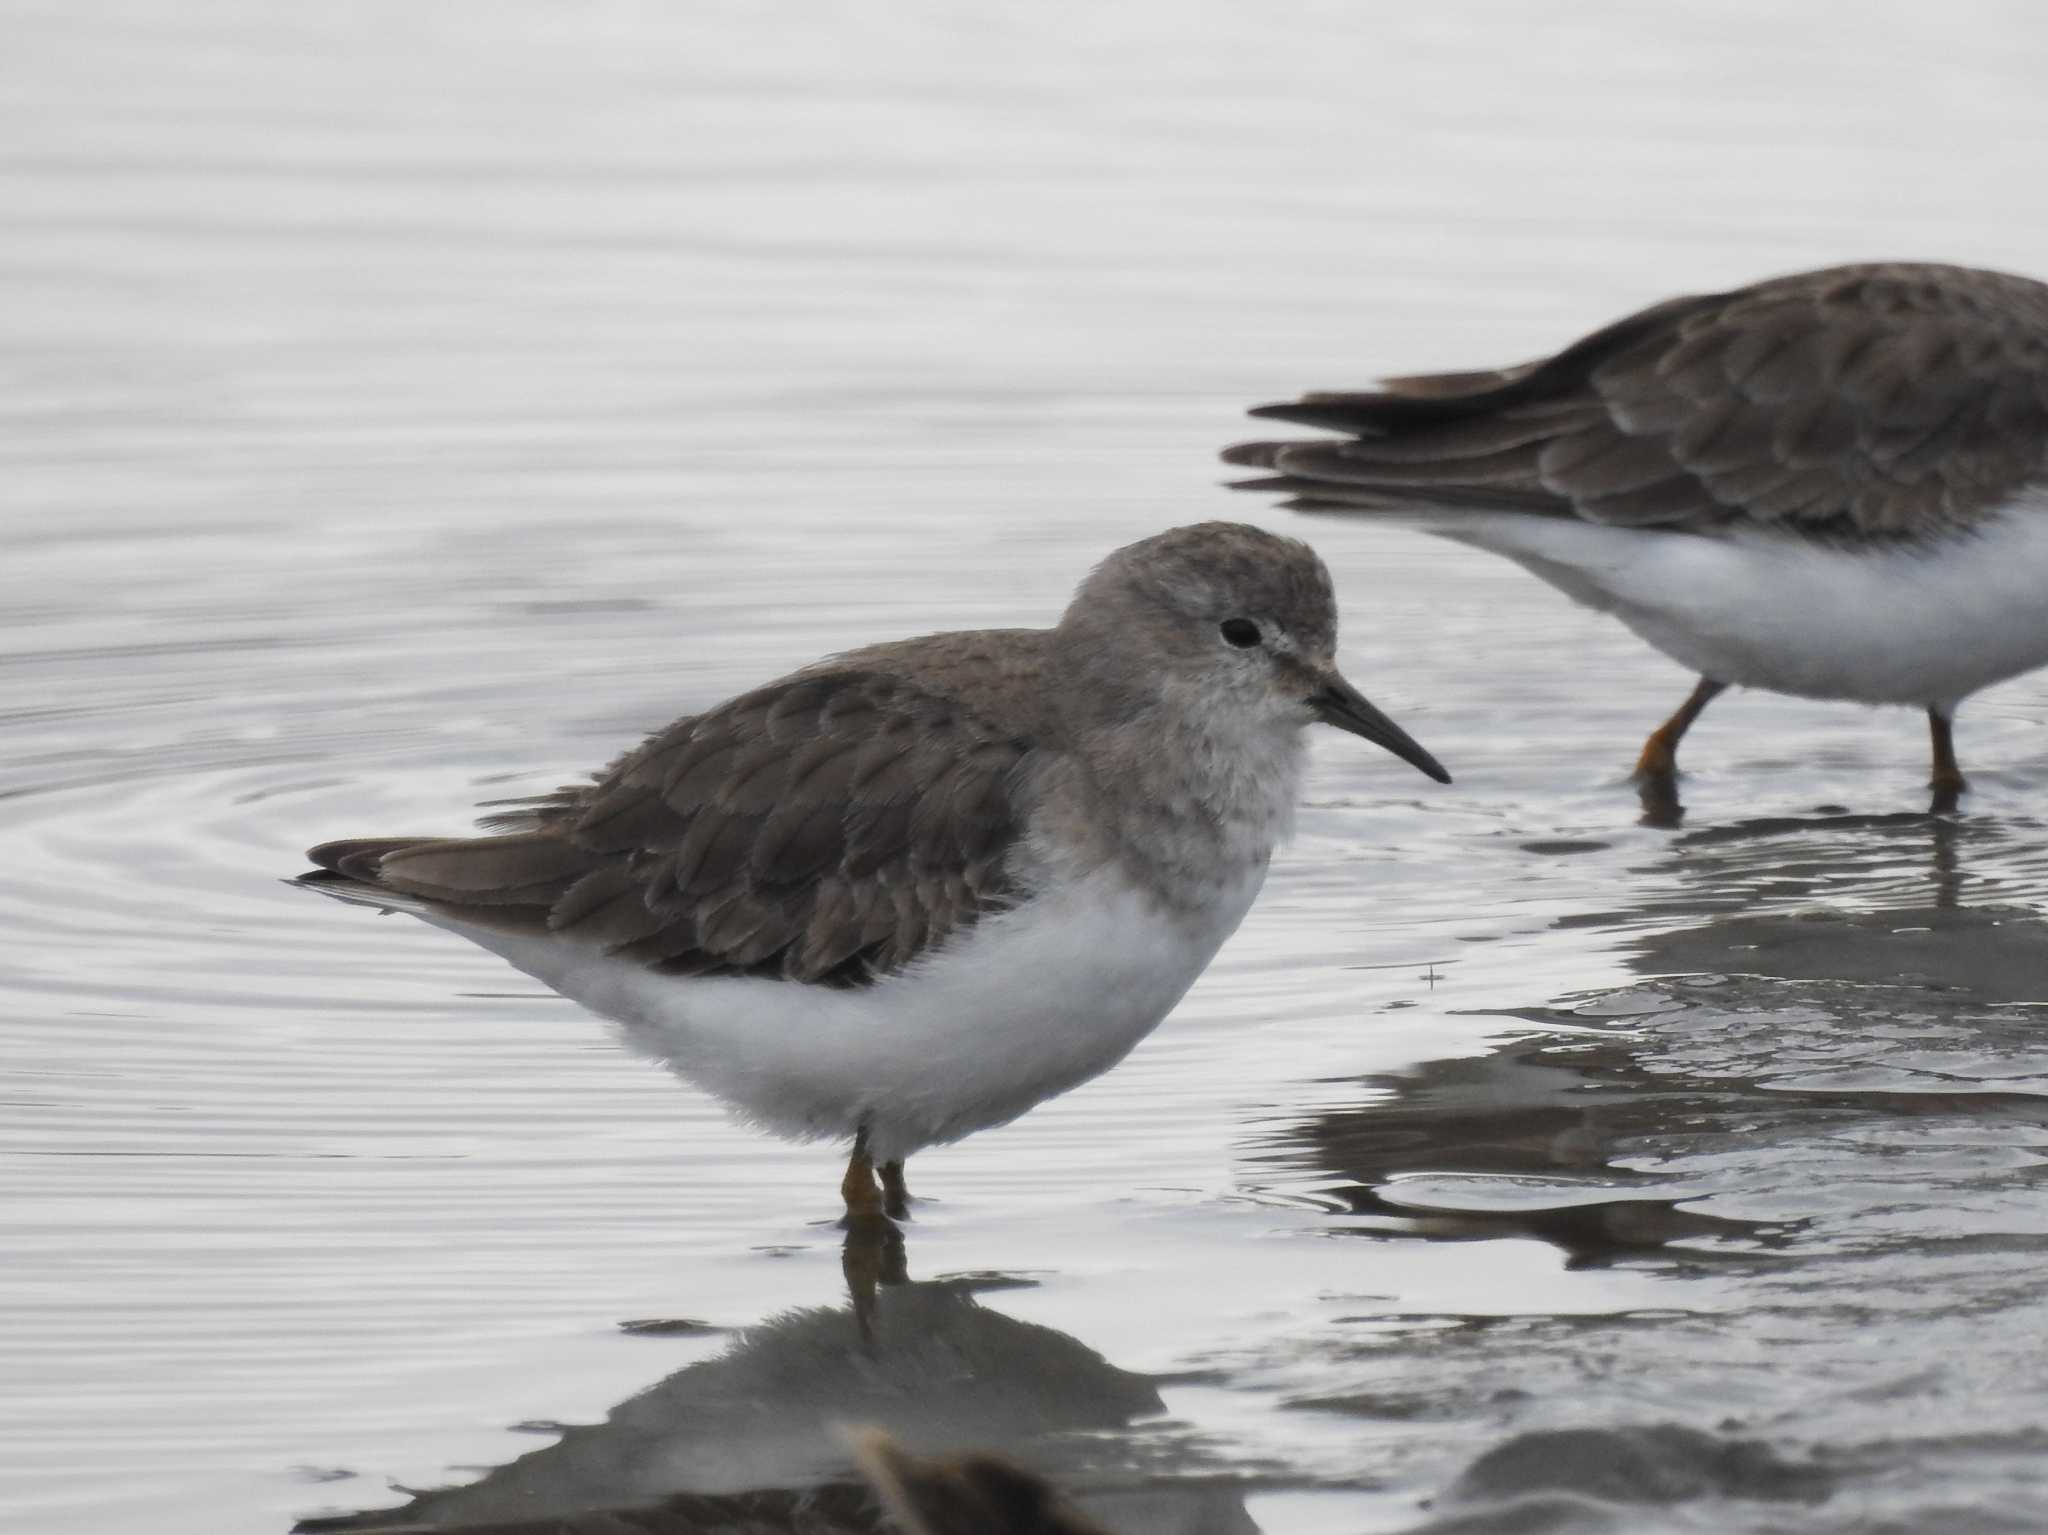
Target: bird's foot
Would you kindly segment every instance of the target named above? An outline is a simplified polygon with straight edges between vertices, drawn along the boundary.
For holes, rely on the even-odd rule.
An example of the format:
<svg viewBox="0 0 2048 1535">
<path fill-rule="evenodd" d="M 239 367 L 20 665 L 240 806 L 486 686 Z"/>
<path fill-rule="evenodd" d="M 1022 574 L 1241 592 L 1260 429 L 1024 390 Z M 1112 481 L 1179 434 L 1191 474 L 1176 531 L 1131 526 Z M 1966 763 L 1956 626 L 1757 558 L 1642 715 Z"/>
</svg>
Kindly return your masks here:
<svg viewBox="0 0 2048 1535">
<path fill-rule="evenodd" d="M 1635 780 L 1642 812 L 1639 824 L 1656 829 L 1673 829 L 1681 824 L 1684 814 L 1678 791 L 1678 777 L 1675 771 L 1660 773 L 1639 772 Z"/>
</svg>

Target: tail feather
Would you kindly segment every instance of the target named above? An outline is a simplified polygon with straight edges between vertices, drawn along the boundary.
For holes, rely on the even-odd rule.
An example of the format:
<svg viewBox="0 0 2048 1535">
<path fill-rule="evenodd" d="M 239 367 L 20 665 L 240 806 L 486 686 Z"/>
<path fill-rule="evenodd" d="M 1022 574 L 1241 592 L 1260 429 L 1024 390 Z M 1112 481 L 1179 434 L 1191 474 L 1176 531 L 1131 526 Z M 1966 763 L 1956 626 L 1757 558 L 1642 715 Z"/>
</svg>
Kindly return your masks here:
<svg viewBox="0 0 2048 1535">
<path fill-rule="evenodd" d="M 384 853 L 377 863 L 377 880 L 388 887 L 436 900 L 491 905 L 549 905 L 598 863 L 593 854 L 562 837 L 542 832 L 431 841 Z"/>
<path fill-rule="evenodd" d="M 596 865 L 592 853 L 546 831 L 474 838 L 362 838 L 328 842 L 310 849 L 307 856 L 325 873 L 401 896 L 465 906 L 548 907 Z"/>
<path fill-rule="evenodd" d="M 1469 396 L 1452 399 L 1377 394 L 1343 397 L 1345 403 L 1263 408 L 1253 413 L 1352 431 L 1349 440 L 1254 441 L 1226 448 L 1224 462 L 1269 471 L 1266 476 L 1232 483 L 1230 488 L 1279 493 L 1295 498 L 1286 504 L 1305 510 L 1400 510 L 1438 512 L 1505 510 L 1569 515 L 1570 504 L 1544 487 L 1542 456 L 1547 445 L 1582 425 L 1575 415 L 1533 405 L 1487 414 L 1468 414 Z"/>
<path fill-rule="evenodd" d="M 1625 431 L 1618 446 L 1612 406 L 1595 383 L 1601 369 L 1628 366 L 1639 350 L 1665 347 L 1661 329 L 1720 298 L 1710 295 L 1671 300 L 1615 322 L 1547 358 L 1502 369 L 1408 376 L 1386 380 L 1375 390 L 1319 392 L 1253 409 L 1250 415 L 1343 434 L 1344 441 L 1267 441 L 1239 444 L 1222 455 L 1227 462 L 1269 471 L 1269 477 L 1233 487 L 1290 494 L 1306 510 L 1514 511 L 1579 516 L 1574 499 L 1587 462 L 1598 464 L 1619 482 L 1584 491 L 1585 513 L 1596 520 L 1632 523 L 1672 519 L 1677 492 L 1660 490 L 1647 505 L 1597 506 L 1609 494 L 1634 495 L 1651 485 Z M 1658 480 L 1671 477 L 1675 467 L 1662 459 L 1653 467 Z M 1569 471 L 1571 495 L 1558 474 Z"/>
<path fill-rule="evenodd" d="M 440 840 L 428 837 L 383 837 L 333 840 L 308 849 L 305 856 L 323 870 L 372 883 L 376 881 L 378 868 L 383 858 L 389 854 Z"/>
</svg>

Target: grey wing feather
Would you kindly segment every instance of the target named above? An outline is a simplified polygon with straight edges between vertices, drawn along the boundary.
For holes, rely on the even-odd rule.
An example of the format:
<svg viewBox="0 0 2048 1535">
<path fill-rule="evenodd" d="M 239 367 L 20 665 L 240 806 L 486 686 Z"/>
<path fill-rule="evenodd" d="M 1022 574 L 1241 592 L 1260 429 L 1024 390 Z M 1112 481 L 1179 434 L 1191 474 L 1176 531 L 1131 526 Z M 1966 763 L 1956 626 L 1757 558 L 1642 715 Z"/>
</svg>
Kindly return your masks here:
<svg viewBox="0 0 2048 1535">
<path fill-rule="evenodd" d="M 1225 452 L 1225 460 L 1269 471 L 1239 488 L 1280 491 L 1305 510 L 1517 510 L 1613 524 L 1708 531 L 1740 523 L 1784 525 L 1814 534 L 1909 535 L 1972 525 L 2048 472 L 2048 286 L 2008 274 L 1929 264 L 1849 266 L 1774 280 L 1730 293 L 1671 300 L 1606 327 L 1551 358 L 1499 371 L 1402 378 L 1373 393 L 1312 395 L 1252 414 L 1352 434 L 1344 440 L 1250 442 Z"/>
<path fill-rule="evenodd" d="M 370 839 L 326 844 L 310 851 L 324 884 L 339 880 L 494 918 L 589 941 L 663 971 L 692 974 L 750 974 L 829 984 L 860 984 L 894 970 L 1013 898 L 1011 852 L 1020 830 L 1019 771 L 1034 742 L 1000 730 L 938 692 L 885 671 L 823 669 L 785 679 L 670 726 L 612 764 L 594 783 L 564 788 L 492 819 L 500 835 L 457 839 Z"/>
</svg>

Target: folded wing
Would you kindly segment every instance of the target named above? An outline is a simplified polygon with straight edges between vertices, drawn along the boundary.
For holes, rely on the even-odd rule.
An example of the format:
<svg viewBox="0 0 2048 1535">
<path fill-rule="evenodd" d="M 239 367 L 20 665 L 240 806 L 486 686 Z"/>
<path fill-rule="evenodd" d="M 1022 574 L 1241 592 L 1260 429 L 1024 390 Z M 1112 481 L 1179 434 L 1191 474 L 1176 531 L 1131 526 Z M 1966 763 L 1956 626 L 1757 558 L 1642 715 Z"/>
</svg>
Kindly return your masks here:
<svg viewBox="0 0 2048 1535">
<path fill-rule="evenodd" d="M 595 783 L 570 787 L 493 821 L 500 835 L 454 839 L 371 839 L 324 844 L 308 855 L 323 868 L 308 881 L 373 887 L 408 904 L 585 941 L 668 973 L 761 975 L 822 984 L 859 985 L 902 966 L 1011 898 L 1010 853 L 1020 831 L 1019 774 L 1033 743 L 1004 732 L 915 680 L 867 669 L 824 669 L 783 680 L 672 725 L 614 763 Z"/>
</svg>

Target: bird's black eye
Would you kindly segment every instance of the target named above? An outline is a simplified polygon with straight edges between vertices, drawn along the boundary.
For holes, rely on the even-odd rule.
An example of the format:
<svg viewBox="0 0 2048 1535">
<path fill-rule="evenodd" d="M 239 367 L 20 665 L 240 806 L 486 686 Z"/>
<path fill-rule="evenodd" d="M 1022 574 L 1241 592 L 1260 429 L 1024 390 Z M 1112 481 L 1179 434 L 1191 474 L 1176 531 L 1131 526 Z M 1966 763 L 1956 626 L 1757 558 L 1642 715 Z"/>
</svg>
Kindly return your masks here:
<svg viewBox="0 0 2048 1535">
<path fill-rule="evenodd" d="M 1244 618 L 1232 618 L 1221 622 L 1220 631 L 1223 638 L 1234 647 L 1249 648 L 1260 643 L 1262 636 L 1259 627 L 1254 621 Z"/>
</svg>

